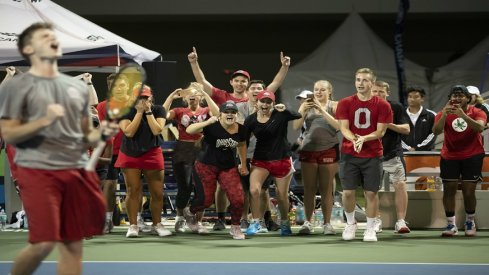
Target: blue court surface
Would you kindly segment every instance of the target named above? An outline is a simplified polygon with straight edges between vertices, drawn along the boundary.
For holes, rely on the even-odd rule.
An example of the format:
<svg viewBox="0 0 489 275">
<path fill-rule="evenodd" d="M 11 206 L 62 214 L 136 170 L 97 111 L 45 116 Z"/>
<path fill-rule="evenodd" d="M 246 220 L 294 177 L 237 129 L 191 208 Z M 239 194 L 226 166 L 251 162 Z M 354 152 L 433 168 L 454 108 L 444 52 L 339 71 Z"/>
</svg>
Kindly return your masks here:
<svg viewBox="0 0 489 275">
<path fill-rule="evenodd" d="M 412 275 L 431 274 L 441 274 L 445 275 L 454 274 L 472 274 L 476 275 L 489 274 L 489 264 L 457 264 L 415 263 L 411 264 L 401 263 L 320 263 L 297 262 L 275 263 L 252 262 L 135 262 L 83 262 L 83 274 L 111 274 L 115 275 L 158 274 L 173 274 L 177 275 L 196 274 L 225 275 L 223 274 L 242 275 L 258 274 L 275 275 L 295 274 L 298 275 L 321 274 L 359 274 L 363 275 L 400 274 Z M 39 275 L 47 275 L 56 274 L 56 262 L 49 261 L 43 263 L 34 274 Z M 11 266 L 12 262 L 0 262 L 0 274 L 8 274 Z"/>
</svg>

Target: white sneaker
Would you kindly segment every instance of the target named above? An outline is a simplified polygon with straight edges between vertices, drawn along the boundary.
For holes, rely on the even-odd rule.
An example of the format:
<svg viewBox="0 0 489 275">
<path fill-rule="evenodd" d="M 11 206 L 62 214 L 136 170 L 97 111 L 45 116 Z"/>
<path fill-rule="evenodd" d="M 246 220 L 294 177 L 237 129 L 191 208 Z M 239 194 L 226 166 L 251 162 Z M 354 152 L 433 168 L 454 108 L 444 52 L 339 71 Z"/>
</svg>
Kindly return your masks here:
<svg viewBox="0 0 489 275">
<path fill-rule="evenodd" d="M 186 222 L 187 225 L 192 232 L 197 233 L 198 233 L 198 222 L 196 217 L 195 214 L 191 213 L 189 209 L 185 207 L 184 211 L 184 215 Z"/>
<path fill-rule="evenodd" d="M 141 216 L 138 216 L 137 220 L 137 224 L 139 232 L 143 232 L 146 233 L 151 232 L 152 229 L 151 226 L 147 225 L 144 221 Z"/>
<path fill-rule="evenodd" d="M 446 228 L 442 231 L 442 237 L 451 237 L 458 234 L 458 230 L 456 226 L 457 225 L 452 224 L 448 224 Z"/>
<path fill-rule="evenodd" d="M 197 225 L 197 233 L 201 235 L 205 235 L 209 234 L 209 232 L 207 228 L 203 226 L 204 225 L 200 222 L 198 222 Z"/>
<path fill-rule="evenodd" d="M 241 231 L 240 225 L 231 225 L 230 231 L 229 232 L 233 237 L 233 239 L 238 240 L 244 240 L 245 238 L 245 236 Z"/>
<path fill-rule="evenodd" d="M 130 225 L 126 234 L 126 238 L 134 238 L 138 237 L 139 232 L 138 227 L 139 226 L 132 224 L 134 225 Z"/>
<path fill-rule="evenodd" d="M 312 225 L 309 221 L 305 221 L 304 223 L 299 230 L 298 234 L 299 233 L 301 235 L 307 235 L 312 233 L 313 231 L 314 233 L 314 229 Z"/>
<path fill-rule="evenodd" d="M 258 231 L 257 233 L 268 233 L 268 230 L 264 220 L 260 220 L 260 227 L 261 227 Z"/>
<path fill-rule="evenodd" d="M 374 228 L 367 228 L 364 233 L 364 236 L 363 241 L 368 242 L 377 242 L 376 232 Z"/>
<path fill-rule="evenodd" d="M 164 225 L 160 223 L 159 222 L 156 226 L 152 226 L 151 229 L 151 233 L 157 235 L 161 237 L 168 236 L 172 235 L 172 232 L 164 227 Z"/>
<path fill-rule="evenodd" d="M 410 229 L 409 228 L 404 220 L 398 220 L 395 225 L 395 231 L 396 233 L 403 234 L 410 233 Z"/>
<path fill-rule="evenodd" d="M 472 220 L 467 220 L 465 223 L 465 236 L 470 237 L 472 237 L 476 235 L 476 226 L 474 221 Z"/>
<path fill-rule="evenodd" d="M 176 216 L 175 221 L 175 232 L 178 233 L 183 233 L 185 232 L 187 227 L 185 219 L 183 216 Z"/>
<path fill-rule="evenodd" d="M 379 218 L 375 218 L 374 225 L 374 229 L 376 233 L 381 233 L 382 231 L 382 220 Z"/>
<path fill-rule="evenodd" d="M 330 223 L 328 223 L 323 225 L 323 231 L 324 229 L 323 234 L 326 235 L 335 235 L 336 233 L 333 227 Z"/>
<path fill-rule="evenodd" d="M 355 238 L 355 234 L 357 229 L 357 225 L 356 223 L 354 224 L 346 224 L 346 225 L 342 234 L 343 241 L 344 240 L 352 240 Z"/>
</svg>

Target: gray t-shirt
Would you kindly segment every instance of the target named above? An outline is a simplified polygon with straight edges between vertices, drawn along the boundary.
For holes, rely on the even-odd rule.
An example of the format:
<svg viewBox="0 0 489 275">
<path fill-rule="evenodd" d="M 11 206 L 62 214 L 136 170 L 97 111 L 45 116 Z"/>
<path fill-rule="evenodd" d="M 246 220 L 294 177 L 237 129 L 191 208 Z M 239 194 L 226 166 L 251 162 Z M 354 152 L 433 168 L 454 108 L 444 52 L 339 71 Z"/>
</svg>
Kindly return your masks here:
<svg viewBox="0 0 489 275">
<path fill-rule="evenodd" d="M 43 129 L 34 137 L 15 145 L 17 149 L 14 161 L 22 167 L 51 170 L 78 168 L 84 167 L 85 163 L 88 159 L 86 147 L 82 141 L 83 135 L 81 127 L 81 118 L 89 115 L 89 94 L 87 85 L 80 80 L 76 80 L 69 76 L 62 74 L 54 78 L 37 77 L 29 73 L 26 73 L 15 77 L 0 87 L 0 119 L 18 119 L 23 123 L 40 119 L 46 115 L 48 105 L 56 103 L 62 105 L 65 110 L 65 115 Z"/>
<path fill-rule="evenodd" d="M 336 134 L 338 132 L 332 126 L 328 124 L 322 115 L 316 114 L 314 110 L 311 109 L 306 113 L 304 121 L 305 128 L 303 144 L 301 150 L 306 151 L 321 151 L 333 148 L 336 144 L 340 144 Z M 333 115 L 332 106 L 332 101 L 328 101 L 328 105 L 326 106 L 326 110 L 329 114 Z"/>
</svg>

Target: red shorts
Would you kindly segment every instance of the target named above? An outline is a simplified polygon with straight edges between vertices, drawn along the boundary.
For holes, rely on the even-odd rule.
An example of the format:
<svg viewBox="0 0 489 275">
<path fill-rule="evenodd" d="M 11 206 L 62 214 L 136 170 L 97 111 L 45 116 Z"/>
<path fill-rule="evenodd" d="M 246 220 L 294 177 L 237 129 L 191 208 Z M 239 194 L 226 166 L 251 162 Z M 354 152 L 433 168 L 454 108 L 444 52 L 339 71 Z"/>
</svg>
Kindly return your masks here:
<svg viewBox="0 0 489 275">
<path fill-rule="evenodd" d="M 12 181 L 13 179 L 15 181 L 17 178 L 17 166 L 14 161 L 14 160 L 16 149 L 13 145 L 7 144 L 5 150 L 6 150 L 9 166 L 12 177 Z"/>
<path fill-rule="evenodd" d="M 47 170 L 26 168 L 18 166 L 18 181 L 23 204 L 29 223 L 29 243 L 36 243 L 46 241 L 78 241 L 90 236 L 102 234 L 105 220 L 105 203 L 101 192 L 98 178 L 96 172 L 89 172 L 83 169 Z"/>
<path fill-rule="evenodd" d="M 325 164 L 331 164 L 337 162 L 338 158 L 338 156 L 337 149 L 334 147 L 329 149 L 320 151 L 300 151 L 299 154 L 299 160 L 302 162 L 310 163 Z"/>
<path fill-rule="evenodd" d="M 259 167 L 265 169 L 269 171 L 270 175 L 276 178 L 282 178 L 287 176 L 291 173 L 293 172 L 292 163 L 291 158 L 290 157 L 279 160 L 269 161 L 258 160 L 252 159 L 250 163 L 252 167 L 253 166 Z"/>
<path fill-rule="evenodd" d="M 123 168 L 130 168 L 146 170 L 164 170 L 164 160 L 162 151 L 161 147 L 155 147 L 149 151 L 138 157 L 132 157 L 125 154 L 121 151 L 119 151 L 118 157 L 114 167 Z"/>
</svg>

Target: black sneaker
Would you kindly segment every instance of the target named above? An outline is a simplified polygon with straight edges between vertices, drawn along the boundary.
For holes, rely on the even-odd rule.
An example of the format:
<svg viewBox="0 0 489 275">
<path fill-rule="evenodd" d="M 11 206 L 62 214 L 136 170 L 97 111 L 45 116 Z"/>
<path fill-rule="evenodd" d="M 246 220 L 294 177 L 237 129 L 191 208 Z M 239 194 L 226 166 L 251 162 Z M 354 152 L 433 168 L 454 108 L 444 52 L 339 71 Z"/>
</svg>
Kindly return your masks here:
<svg viewBox="0 0 489 275">
<path fill-rule="evenodd" d="M 213 228 L 214 231 L 226 230 L 225 221 L 218 219 L 214 225 Z"/>
<path fill-rule="evenodd" d="M 278 231 L 280 228 L 280 226 L 272 220 L 269 220 L 267 224 L 267 229 L 270 231 Z"/>
</svg>

